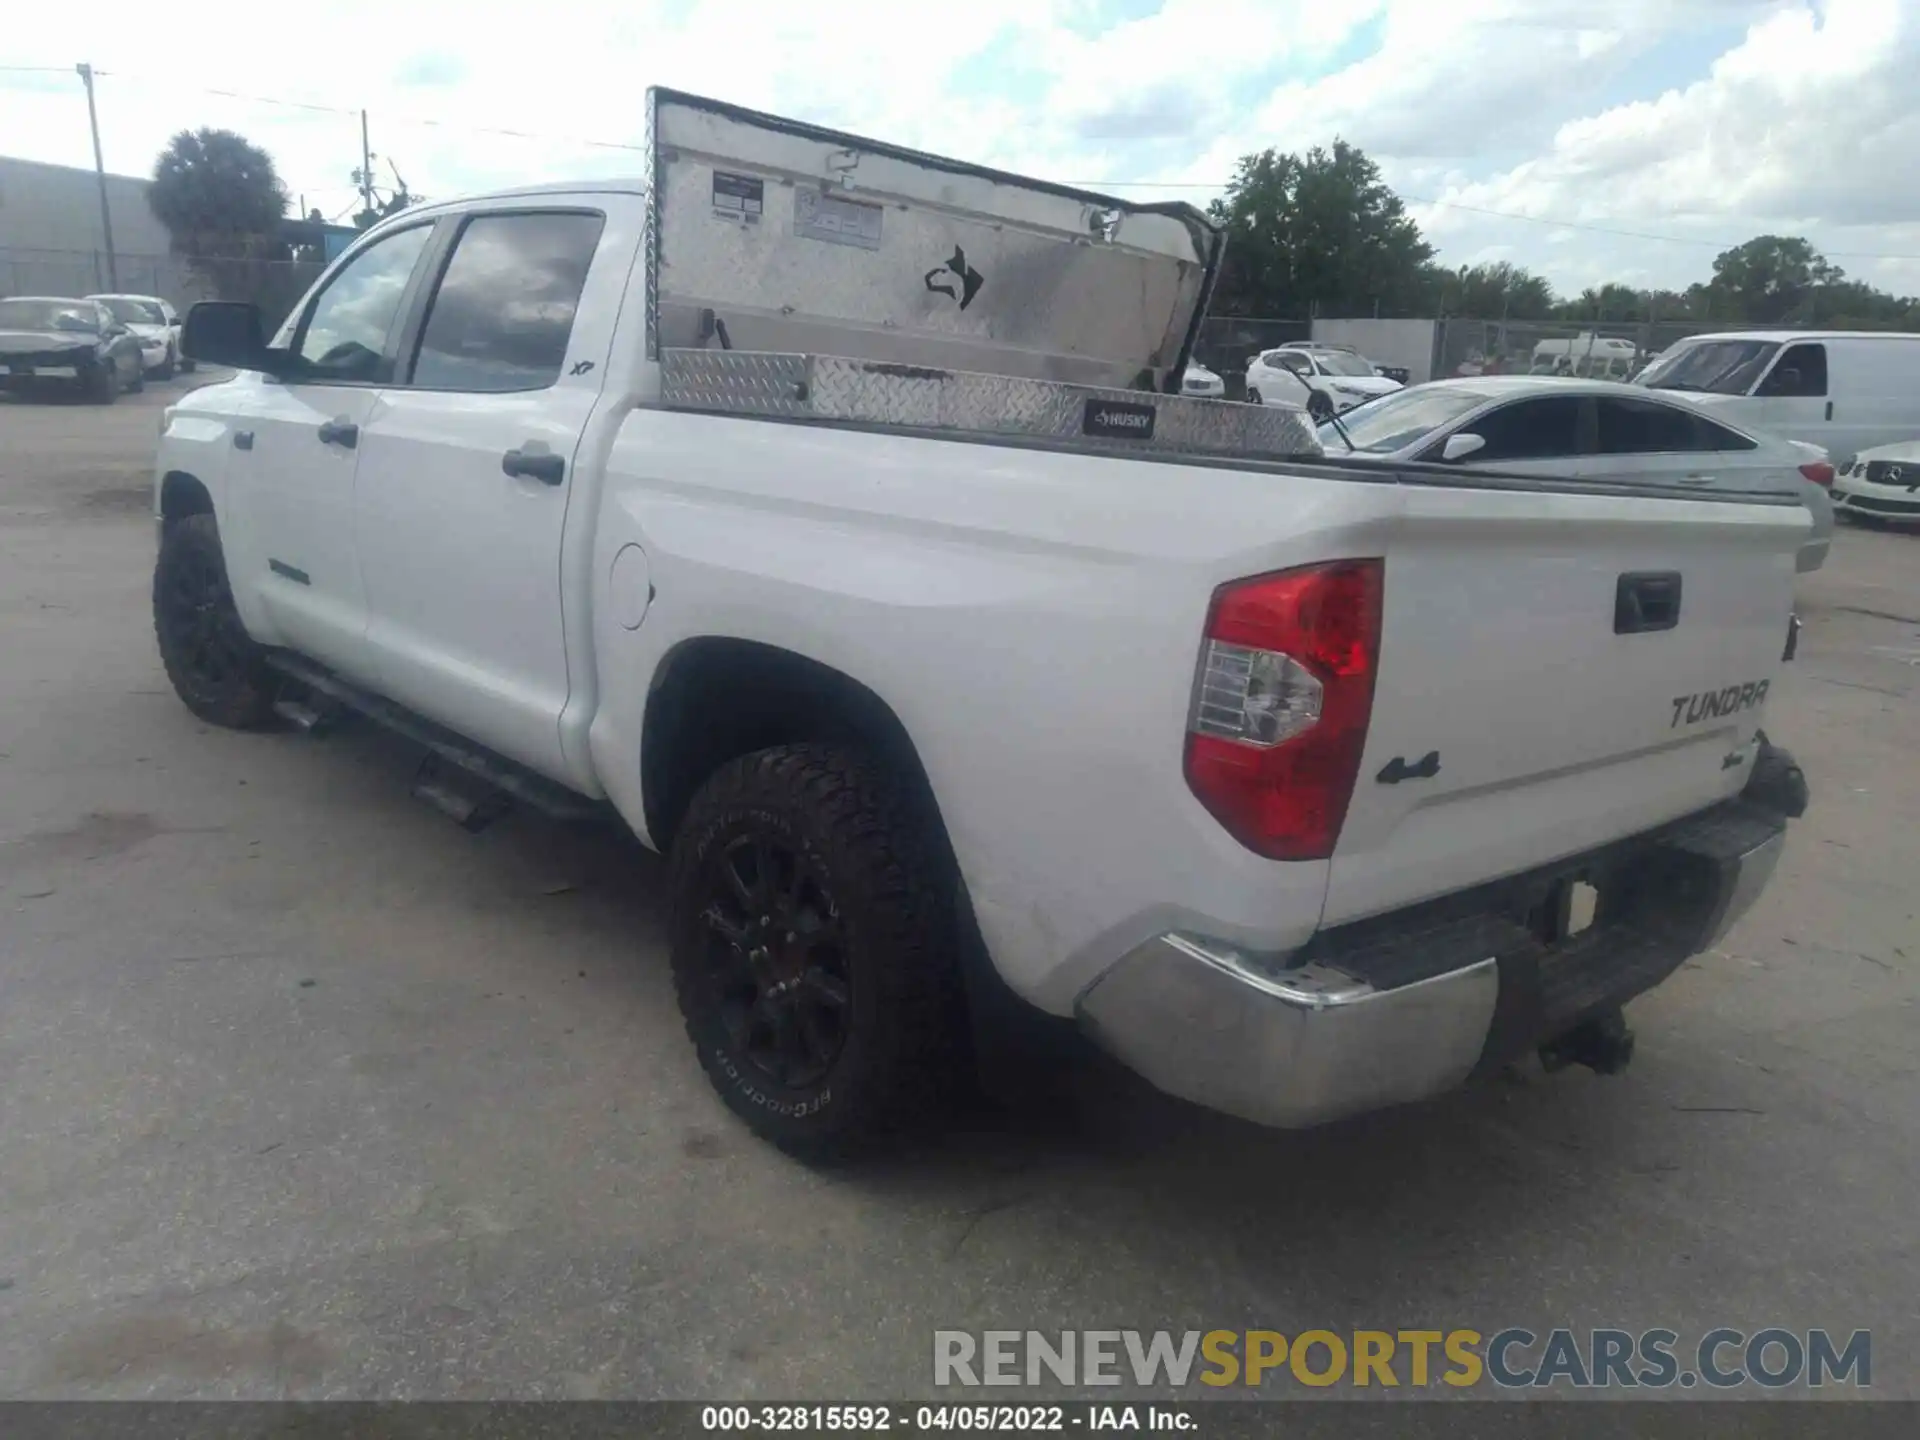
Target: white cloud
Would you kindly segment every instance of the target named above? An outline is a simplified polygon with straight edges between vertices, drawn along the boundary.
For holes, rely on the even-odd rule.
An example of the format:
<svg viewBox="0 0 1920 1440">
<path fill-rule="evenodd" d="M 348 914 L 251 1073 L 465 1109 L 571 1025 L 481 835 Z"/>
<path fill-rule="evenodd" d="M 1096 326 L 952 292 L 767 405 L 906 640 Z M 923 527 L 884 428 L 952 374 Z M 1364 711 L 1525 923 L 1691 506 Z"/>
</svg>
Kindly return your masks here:
<svg viewBox="0 0 1920 1440">
<path fill-rule="evenodd" d="M 16 5 L 8 18 L 5 62 L 57 67 L 51 75 L 0 74 L 0 152 L 90 166 L 84 94 L 64 69 L 82 57 L 95 63 L 108 167 L 143 174 L 173 130 L 210 124 L 239 130 L 272 152 L 290 189 L 331 214 L 352 208 L 361 106 L 370 110 L 374 149 L 428 195 L 541 178 L 636 171 L 644 87 L 655 81 L 1055 179 L 1219 183 L 1251 149 L 1297 149 L 1343 136 L 1367 148 L 1410 201 L 1440 200 L 1562 223 L 1529 223 L 1419 202 L 1413 211 L 1451 264 L 1493 254 L 1545 271 L 1563 290 L 1633 273 L 1665 285 L 1705 275 L 1716 245 L 1772 228 L 1807 234 L 1827 250 L 1920 257 L 1920 194 L 1900 178 L 1920 171 L 1920 107 L 1912 103 L 1920 8 L 1908 0 L 1181 0 L 1116 8 L 1114 0 L 970 0 L 968 7 L 932 9 L 885 0 L 565 0 L 536 11 L 340 0 L 269 38 L 256 3 L 201 0 L 189 11 L 122 2 L 81 9 Z M 1851 272 L 1897 288 L 1920 289 L 1920 260 L 1836 258 Z M 1699 244 L 1655 243 L 1577 226 L 1673 235 Z"/>
</svg>

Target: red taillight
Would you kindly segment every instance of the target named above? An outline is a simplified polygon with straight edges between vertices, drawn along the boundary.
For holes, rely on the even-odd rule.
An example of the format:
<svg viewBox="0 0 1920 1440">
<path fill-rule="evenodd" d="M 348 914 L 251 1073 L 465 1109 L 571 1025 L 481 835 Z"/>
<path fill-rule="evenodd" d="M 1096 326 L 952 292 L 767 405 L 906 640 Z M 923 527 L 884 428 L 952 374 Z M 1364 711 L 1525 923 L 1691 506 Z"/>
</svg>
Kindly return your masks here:
<svg viewBox="0 0 1920 1440">
<path fill-rule="evenodd" d="M 1800 473 L 1807 479 L 1824 487 L 1830 487 L 1834 482 L 1836 471 L 1831 463 L 1824 461 L 1805 463 L 1799 466 Z"/>
<path fill-rule="evenodd" d="M 1186 744 L 1185 775 L 1194 794 L 1238 841 L 1265 857 L 1283 860 L 1325 859 L 1335 847 L 1354 788 L 1370 716 L 1379 648 L 1384 563 L 1368 559 L 1333 562 L 1234 583 L 1216 592 L 1205 632 L 1206 640 Z"/>
</svg>

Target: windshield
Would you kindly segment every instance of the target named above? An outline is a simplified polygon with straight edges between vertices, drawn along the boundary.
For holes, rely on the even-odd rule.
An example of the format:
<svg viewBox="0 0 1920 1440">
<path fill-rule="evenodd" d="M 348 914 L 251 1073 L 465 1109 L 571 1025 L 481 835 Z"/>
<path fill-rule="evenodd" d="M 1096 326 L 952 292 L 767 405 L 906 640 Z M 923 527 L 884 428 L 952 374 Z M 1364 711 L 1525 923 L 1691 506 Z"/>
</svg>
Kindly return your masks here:
<svg viewBox="0 0 1920 1440">
<path fill-rule="evenodd" d="M 1747 394 L 1779 348 L 1778 342 L 1755 340 L 1726 340 L 1679 346 L 1648 367 L 1637 379 L 1640 384 L 1653 388 L 1735 395 Z"/>
<path fill-rule="evenodd" d="M 1386 454 L 1411 446 L 1488 400 L 1487 393 L 1470 389 L 1414 387 L 1363 403 L 1340 418 L 1354 451 L 1370 454 Z M 1337 455 L 1348 449 L 1338 430 L 1331 423 L 1320 426 L 1319 435 L 1329 454 Z"/>
<path fill-rule="evenodd" d="M 1360 356 L 1341 352 L 1320 353 L 1316 356 L 1323 370 L 1332 375 L 1372 377 L 1375 373 L 1372 365 Z"/>
<path fill-rule="evenodd" d="M 0 300 L 0 329 L 39 331 L 59 330 L 93 334 L 98 328 L 98 313 L 91 304 L 76 301 L 21 299 Z"/>
<path fill-rule="evenodd" d="M 157 303 L 151 301 L 122 297 L 105 298 L 100 301 L 118 321 L 124 324 L 166 325 L 165 316 Z"/>
</svg>

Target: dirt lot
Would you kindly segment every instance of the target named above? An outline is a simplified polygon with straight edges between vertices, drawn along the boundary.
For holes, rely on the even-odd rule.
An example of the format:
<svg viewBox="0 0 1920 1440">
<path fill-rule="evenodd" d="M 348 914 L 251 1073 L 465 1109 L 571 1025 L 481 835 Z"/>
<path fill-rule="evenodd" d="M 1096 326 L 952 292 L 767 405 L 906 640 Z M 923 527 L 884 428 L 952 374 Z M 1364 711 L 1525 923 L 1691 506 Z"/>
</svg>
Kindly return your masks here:
<svg viewBox="0 0 1920 1440">
<path fill-rule="evenodd" d="M 1310 1135 L 1275 1135 L 1184 1108 L 1089 1064 L 1072 1105 L 965 1128 L 936 1150 L 836 1174 L 811 1173 L 747 1138 L 710 1094 L 684 1042 L 663 963 L 659 865 L 628 842 L 519 817 L 472 837 L 407 797 L 411 756 L 379 735 L 241 736 L 199 726 L 167 691 L 149 635 L 146 465 L 161 406 L 179 383 L 111 407 L 0 405 L 0 1395 L 898 1397 L 929 1392 L 934 1328 L 1403 1328 L 1600 1326 L 1872 1328 L 1875 1393 L 1919 1397 L 1920 931 L 1920 538 L 1843 529 L 1827 569 L 1806 581 L 1803 655 L 1773 697 L 1769 730 L 1799 753 L 1816 792 L 1773 888 L 1728 942 L 1631 1010 L 1641 1050 L 1626 1076 L 1536 1076 Z"/>
</svg>

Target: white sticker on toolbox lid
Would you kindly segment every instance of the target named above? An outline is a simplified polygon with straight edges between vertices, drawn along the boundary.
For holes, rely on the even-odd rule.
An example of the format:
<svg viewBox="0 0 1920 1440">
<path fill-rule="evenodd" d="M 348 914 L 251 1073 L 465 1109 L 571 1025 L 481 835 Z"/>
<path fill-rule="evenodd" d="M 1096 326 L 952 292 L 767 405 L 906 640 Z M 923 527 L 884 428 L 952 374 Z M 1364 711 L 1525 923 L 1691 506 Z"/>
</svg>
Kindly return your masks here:
<svg viewBox="0 0 1920 1440">
<path fill-rule="evenodd" d="M 764 212 L 764 181 L 758 177 L 716 170 L 713 174 L 711 200 L 713 212 L 717 217 L 747 224 L 758 224 Z"/>
<path fill-rule="evenodd" d="M 849 199 L 817 190 L 802 188 L 795 192 L 794 234 L 801 237 L 871 250 L 881 248 L 883 207 L 877 204 Z"/>
</svg>

